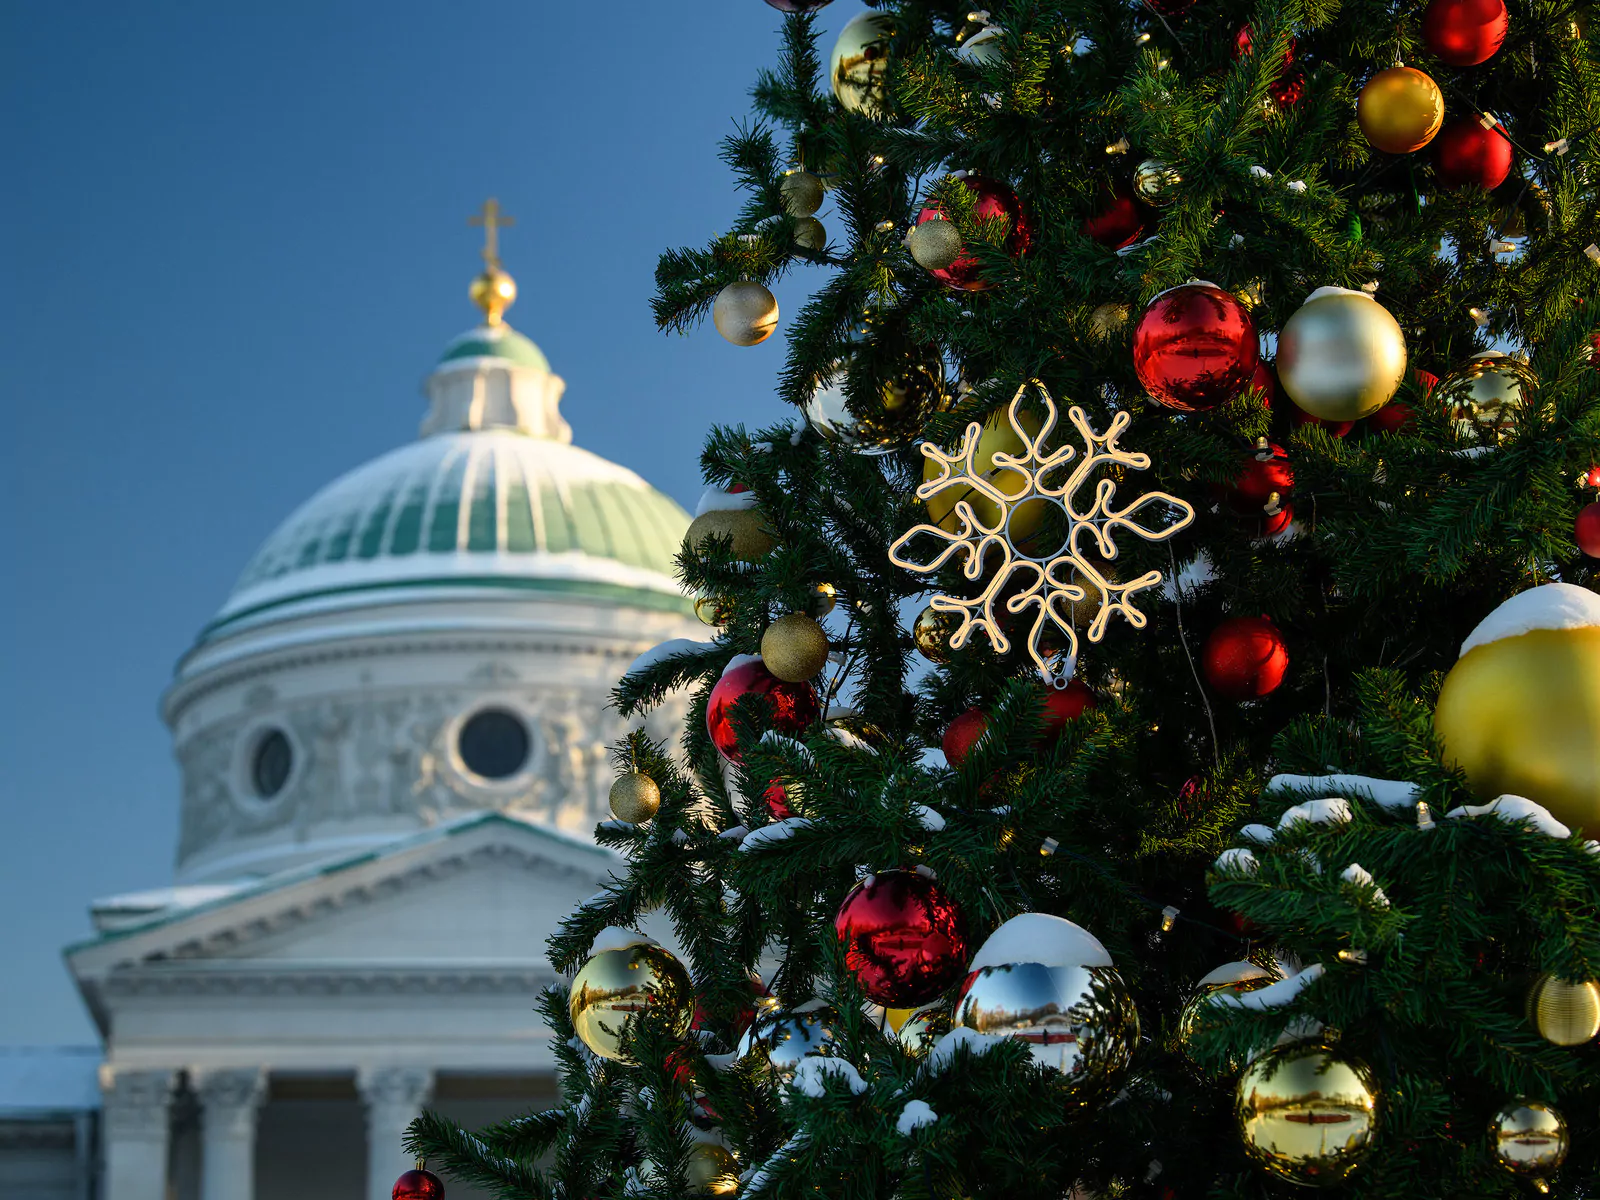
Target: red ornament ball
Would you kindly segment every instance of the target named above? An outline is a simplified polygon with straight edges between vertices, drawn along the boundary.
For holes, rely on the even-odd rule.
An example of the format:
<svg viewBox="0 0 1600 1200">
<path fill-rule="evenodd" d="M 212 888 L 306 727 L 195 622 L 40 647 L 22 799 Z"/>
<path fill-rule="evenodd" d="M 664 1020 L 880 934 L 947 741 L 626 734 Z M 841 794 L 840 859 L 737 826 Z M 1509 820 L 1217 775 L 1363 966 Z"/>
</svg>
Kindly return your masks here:
<svg viewBox="0 0 1600 1200">
<path fill-rule="evenodd" d="M 416 1168 L 405 1172 L 398 1177 L 392 1189 L 392 1200 L 443 1200 L 445 1192 L 442 1180 L 436 1174 L 421 1168 Z"/>
<path fill-rule="evenodd" d="M 1098 211 L 1083 222 L 1081 233 L 1112 249 L 1121 249 L 1144 237 L 1150 214 L 1148 208 L 1137 199 L 1126 180 L 1106 181 L 1100 190 Z"/>
<path fill-rule="evenodd" d="M 963 184 L 976 195 L 973 211 L 974 217 L 988 219 L 1003 217 L 1009 221 L 1009 231 L 1003 244 L 1004 251 L 1017 258 L 1026 252 L 1031 242 L 1031 231 L 1019 199 L 1013 191 L 998 182 L 969 174 L 963 177 Z M 967 291 L 982 291 L 993 286 L 993 282 L 982 278 L 980 262 L 976 256 L 964 249 L 948 267 L 928 271 L 931 276 L 951 288 Z M 946 220 L 946 213 L 938 206 L 929 206 L 922 209 L 917 218 L 917 225 L 936 218 Z"/>
<path fill-rule="evenodd" d="M 1240 515 L 1256 516 L 1261 514 L 1275 492 L 1281 501 L 1287 499 L 1292 489 L 1294 478 L 1293 468 L 1283 447 L 1271 442 L 1268 446 L 1248 452 L 1239 472 L 1232 483 L 1223 489 L 1231 508 Z"/>
<path fill-rule="evenodd" d="M 1251 315 L 1237 298 L 1213 284 L 1196 282 L 1170 289 L 1153 299 L 1136 326 L 1133 342 L 1134 368 L 1143 387 L 1160 403 L 1183 413 L 1211 409 L 1239 394 L 1250 382 L 1260 361 L 1257 334 Z"/>
<path fill-rule="evenodd" d="M 1288 69 L 1268 86 L 1268 95 L 1279 109 L 1291 108 L 1300 103 L 1304 98 L 1306 90 L 1306 78 L 1304 72 L 1297 66 Z"/>
<path fill-rule="evenodd" d="M 1044 733 L 1046 738 L 1057 738 L 1064 732 L 1068 724 L 1097 706 L 1098 700 L 1092 689 L 1075 677 L 1063 688 L 1050 688 L 1044 699 Z"/>
<path fill-rule="evenodd" d="M 1233 42 L 1233 56 L 1235 60 L 1243 59 L 1254 51 L 1254 36 L 1252 26 L 1247 23 L 1238 29 Z M 1291 37 L 1282 60 L 1282 65 L 1286 68 L 1295 61 L 1296 41 Z"/>
<path fill-rule="evenodd" d="M 1588 471 L 1580 477 L 1579 487 L 1600 488 L 1600 465 L 1592 465 Z"/>
<path fill-rule="evenodd" d="M 1504 0 L 1430 0 L 1422 19 L 1423 38 L 1430 51 L 1442 61 L 1453 66 L 1472 66 L 1485 62 L 1501 48 L 1508 32 L 1509 16 Z"/>
<path fill-rule="evenodd" d="M 1145 0 L 1149 7 L 1164 16 L 1173 16 L 1180 15 L 1193 5 L 1194 0 Z"/>
<path fill-rule="evenodd" d="M 1414 381 L 1421 390 L 1424 398 L 1430 397 L 1434 389 L 1440 381 L 1440 377 L 1434 373 L 1420 368 L 1414 368 L 1412 372 Z"/>
<path fill-rule="evenodd" d="M 976 743 L 987 730 L 988 722 L 987 716 L 978 708 L 971 708 L 954 719 L 947 728 L 942 739 L 942 748 L 949 766 L 959 769 Z"/>
<path fill-rule="evenodd" d="M 846 965 L 869 1000 L 888 1007 L 914 1007 L 932 1000 L 963 977 L 969 953 L 964 919 L 960 910 L 931 876 L 918 871 L 892 870 L 878 873 L 861 882 L 844 898 L 835 918 L 835 931 L 845 948 Z"/>
<path fill-rule="evenodd" d="M 1289 664 L 1287 646 L 1281 634 L 1271 621 L 1264 616 L 1232 618 L 1224 621 L 1212 631 L 1203 650 L 1203 669 L 1207 682 L 1220 694 L 1235 701 L 1267 696 L 1281 684 Z"/>
<path fill-rule="evenodd" d="M 727 761 L 738 764 L 741 760 L 733 717 L 734 704 L 742 697 L 749 694 L 766 695 L 773 711 L 769 728 L 785 734 L 798 734 L 820 717 L 820 705 L 816 691 L 809 682 L 791 683 L 779 680 L 766 669 L 759 659 L 750 658 L 727 669 L 709 694 L 706 716 L 707 730 L 714 745 Z"/>
<path fill-rule="evenodd" d="M 1254 392 L 1258 394 L 1265 408 L 1271 411 L 1281 400 L 1275 375 L 1269 365 L 1263 361 L 1259 361 L 1245 390 Z"/>
<path fill-rule="evenodd" d="M 1600 501 L 1587 505 L 1578 512 L 1574 526 L 1574 536 L 1580 550 L 1589 557 L 1600 559 Z"/>
<path fill-rule="evenodd" d="M 1415 426 L 1415 414 L 1411 407 L 1403 402 L 1394 400 L 1365 419 L 1368 428 L 1379 433 L 1397 433 Z M 1437 384 L 1437 376 L 1433 381 Z M 1429 386 L 1426 391 L 1432 391 Z"/>
<path fill-rule="evenodd" d="M 789 797 L 786 785 L 781 780 L 774 780 L 764 791 L 763 797 L 771 815 L 777 820 L 786 820 L 795 814 L 788 802 Z"/>
<path fill-rule="evenodd" d="M 1479 118 L 1463 117 L 1450 122 L 1434 140 L 1437 176 L 1442 185 L 1451 189 L 1474 187 L 1491 190 L 1504 182 L 1511 169 L 1513 156 L 1511 142 L 1497 129 L 1484 127 Z"/>
</svg>

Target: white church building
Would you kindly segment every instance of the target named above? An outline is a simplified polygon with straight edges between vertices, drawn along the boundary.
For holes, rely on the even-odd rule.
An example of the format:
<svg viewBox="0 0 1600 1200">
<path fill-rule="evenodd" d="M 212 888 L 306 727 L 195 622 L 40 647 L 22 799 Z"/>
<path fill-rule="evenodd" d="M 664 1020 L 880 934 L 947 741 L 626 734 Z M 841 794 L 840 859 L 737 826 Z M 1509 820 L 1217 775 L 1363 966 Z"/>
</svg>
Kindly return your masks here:
<svg viewBox="0 0 1600 1200">
<path fill-rule="evenodd" d="M 427 379 L 421 438 L 349 471 L 296 508 L 250 560 L 233 592 L 181 659 L 161 704 L 182 776 L 175 875 L 170 884 L 93 903 L 93 936 L 65 950 L 67 964 L 104 1042 L 101 1053 L 0 1051 L 0 1194 L 9 1200 L 383 1200 L 407 1163 L 400 1137 L 424 1105 L 475 1125 L 557 1102 L 549 1035 L 533 1006 L 554 975 L 543 944 L 563 916 L 602 887 L 618 861 L 591 841 L 612 777 L 607 750 L 626 731 L 607 695 L 630 661 L 648 647 L 698 628 L 672 568 L 689 516 L 633 472 L 575 446 L 558 408 L 564 385 L 536 346 L 502 319 L 516 289 L 495 258 L 491 201 L 486 270 L 472 287 L 486 320 L 450 343 Z M 683 711 L 669 704 L 650 719 L 653 733 L 670 737 Z"/>
</svg>

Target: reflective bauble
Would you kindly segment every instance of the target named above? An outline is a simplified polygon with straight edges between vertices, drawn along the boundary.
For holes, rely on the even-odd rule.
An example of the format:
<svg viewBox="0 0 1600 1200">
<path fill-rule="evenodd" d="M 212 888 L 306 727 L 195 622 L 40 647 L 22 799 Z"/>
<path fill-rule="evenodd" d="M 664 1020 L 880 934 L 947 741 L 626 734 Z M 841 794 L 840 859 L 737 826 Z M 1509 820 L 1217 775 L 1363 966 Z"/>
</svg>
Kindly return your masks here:
<svg viewBox="0 0 1600 1200">
<path fill-rule="evenodd" d="M 1097 341 L 1109 341 L 1118 336 L 1126 326 L 1131 316 L 1131 311 L 1129 305 L 1118 303 L 1106 303 L 1096 307 L 1090 314 L 1090 333 Z"/>
<path fill-rule="evenodd" d="M 831 583 L 821 582 L 813 585 L 807 607 L 809 614 L 815 618 L 820 619 L 833 611 L 837 602 L 837 590 Z"/>
<path fill-rule="evenodd" d="M 731 1195 L 737 1191 L 739 1185 L 737 1161 L 729 1151 L 719 1144 L 711 1142 L 695 1142 L 689 1146 L 684 1162 L 683 1171 L 686 1188 L 682 1194 L 690 1196 Z M 667 1182 L 661 1171 L 653 1161 L 647 1159 L 641 1162 L 639 1169 L 639 1182 L 650 1188 L 663 1188 Z"/>
<path fill-rule="evenodd" d="M 928 1053 L 936 1040 L 951 1029 L 951 1016 L 946 1010 L 936 1009 L 919 1009 L 911 1013 L 896 1031 L 897 1040 L 906 1053 L 919 1058 Z"/>
<path fill-rule="evenodd" d="M 660 808 L 661 798 L 659 787 L 653 779 L 641 772 L 630 772 L 617 778 L 610 789 L 609 798 L 610 811 L 617 820 L 633 824 L 637 824 L 652 819 Z"/>
<path fill-rule="evenodd" d="M 702 623 L 712 627 L 720 627 L 726 624 L 731 616 L 732 604 L 724 597 L 703 596 L 696 599 L 694 604 L 695 614 Z"/>
<path fill-rule="evenodd" d="M 809 171 L 798 170 L 785 174 L 780 185 L 781 196 L 785 209 L 790 216 L 801 218 L 813 216 L 820 208 L 824 198 L 824 190 L 820 179 Z"/>
<path fill-rule="evenodd" d="M 932 360 L 912 365 L 902 373 L 871 388 L 870 411 L 859 414 L 850 407 L 846 384 L 851 363 L 861 361 L 852 355 L 840 361 L 829 374 L 819 379 L 803 410 L 809 425 L 828 441 L 868 455 L 884 454 L 915 439 L 926 416 L 943 402 L 941 367 Z"/>
<path fill-rule="evenodd" d="M 1600 836 L 1600 595 L 1571 584 L 1547 584 L 1519 594 L 1495 611 L 1478 629 L 1494 632 L 1495 627 L 1527 630 L 1483 640 L 1476 631 L 1440 689 L 1433 722 L 1447 762 L 1461 766 L 1474 792 L 1486 802 L 1504 794 L 1519 795 L 1543 806 L 1565 825 Z M 1537 611 L 1539 606 L 1558 609 L 1548 621 Z"/>
<path fill-rule="evenodd" d="M 754 1053 L 762 1053 L 776 1074 L 790 1079 L 806 1057 L 830 1056 L 834 1048 L 832 1026 L 838 1017 L 830 1009 L 815 1008 L 804 1012 L 786 1012 L 761 1015 L 740 1040 L 737 1052 L 741 1057 Z"/>
<path fill-rule="evenodd" d="M 1580 552 L 1592 558 L 1600 558 L 1600 502 L 1593 502 L 1580 509 L 1574 520 L 1574 538 Z"/>
<path fill-rule="evenodd" d="M 955 1011 L 955 1022 L 981 1034 L 1008 1037 L 1024 1043 L 1034 1061 L 1063 1074 L 1082 1099 L 1108 1089 L 1127 1066 L 1139 1037 L 1139 1020 L 1129 992 L 1115 967 L 1019 962 L 978 968 L 968 976 Z"/>
<path fill-rule="evenodd" d="M 1236 1092 L 1235 1115 L 1247 1155 L 1270 1174 L 1302 1185 L 1333 1186 L 1344 1180 L 1368 1154 L 1379 1127 L 1377 1081 L 1364 1062 L 1315 1043 L 1295 1043 L 1269 1051 L 1255 1060 L 1240 1079 Z"/>
<path fill-rule="evenodd" d="M 1121 249 L 1140 239 L 1145 233 L 1152 216 L 1138 199 L 1129 185 L 1118 180 L 1105 182 L 1100 189 L 1097 212 L 1082 223 L 1081 232 L 1099 243 L 1112 249 Z"/>
<path fill-rule="evenodd" d="M 688 1030 L 694 1007 L 694 992 L 687 972 L 675 956 L 659 945 L 644 942 L 627 947 L 603 951 L 592 956 L 576 974 L 569 991 L 569 1014 L 578 1037 L 596 1056 L 627 1061 L 622 1047 L 625 1024 L 630 1017 L 647 1011 L 659 1015 L 670 1032 L 680 1037 Z"/>
<path fill-rule="evenodd" d="M 952 720 L 942 736 L 941 748 L 950 767 L 959 769 L 976 744 L 988 729 L 988 717 L 979 709 L 974 707 L 967 710 Z"/>
<path fill-rule="evenodd" d="M 1134 333 L 1132 351 L 1137 376 L 1151 397 L 1160 403 L 1183 413 L 1213 408 L 1237 396 L 1250 382 L 1260 358 L 1257 333 L 1249 312 L 1237 298 L 1211 283 L 1195 282 L 1168 290 L 1153 299 L 1139 320 Z"/>
<path fill-rule="evenodd" d="M 789 682 L 781 680 L 770 672 L 759 659 L 750 658 L 728 668 L 713 687 L 707 701 L 706 719 L 708 735 L 724 759 L 736 764 L 742 761 L 734 720 L 734 707 L 741 698 L 750 695 L 761 695 L 767 698 L 770 714 L 769 729 L 789 735 L 800 734 L 820 718 L 821 708 L 816 689 L 808 682 Z"/>
<path fill-rule="evenodd" d="M 949 662 L 954 653 L 949 646 L 949 639 L 959 625 L 959 615 L 953 612 L 929 607 L 924 609 L 915 620 L 912 631 L 913 639 L 919 652 L 932 662 L 942 664 Z"/>
<path fill-rule="evenodd" d="M 1027 453 L 1023 440 L 1012 427 L 1007 409 L 1002 408 L 989 416 L 982 428 L 973 461 L 975 468 L 992 487 L 1007 497 L 1022 496 L 1028 489 L 1027 477 L 1015 469 L 995 466 L 994 456 L 999 453 L 1020 458 Z M 999 505 L 969 486 L 952 484 L 937 491 L 926 499 L 929 522 L 948 532 L 959 532 L 961 524 L 956 508 L 958 501 L 965 500 L 971 505 L 975 519 L 992 528 L 1000 519 Z M 1025 506 L 1014 505 L 1007 529 L 1014 539 L 1026 540 L 1036 529 L 1043 512 L 1033 519 L 1033 513 L 1018 510 Z M 1030 437 L 1036 437 L 1042 427 L 1039 419 L 1032 412 L 1022 411 L 1017 420 Z M 923 481 L 928 483 L 940 478 L 941 468 L 933 458 L 924 460 Z"/>
<path fill-rule="evenodd" d="M 769 553 L 775 544 L 772 535 L 767 531 L 760 511 L 753 507 L 734 509 L 708 509 L 693 520 L 686 534 L 691 549 L 699 550 L 702 544 L 713 537 L 728 538 L 731 542 L 731 554 L 737 561 L 756 562 Z"/>
<path fill-rule="evenodd" d="M 779 318 L 779 307 L 773 294 L 763 285 L 755 281 L 743 280 L 728 284 L 718 293 L 713 306 L 713 323 L 720 334 L 735 345 L 749 347 L 763 342 L 775 331 Z"/>
<path fill-rule="evenodd" d="M 1395 66 L 1376 73 L 1362 88 L 1357 101 L 1358 122 L 1369 143 L 1379 150 L 1391 154 L 1412 153 L 1427 145 L 1441 129 L 1445 108 L 1443 94 L 1435 81 L 1425 73 L 1412 67 Z"/>
<path fill-rule="evenodd" d="M 1275 976 L 1253 962 L 1242 961 L 1227 964 L 1211 972 L 1200 980 L 1180 1011 L 1177 1028 L 1177 1036 L 1180 1050 L 1193 1065 L 1200 1066 L 1193 1052 L 1192 1043 L 1198 1033 L 1218 1023 L 1222 1011 L 1210 1002 L 1217 996 L 1236 996 L 1260 989 L 1274 982 Z M 1231 1057 L 1224 1065 L 1225 1074 L 1232 1075 L 1242 1069 L 1243 1063 Z"/>
<path fill-rule="evenodd" d="M 391 1194 L 392 1200 L 444 1200 L 445 1192 L 442 1180 L 436 1174 L 419 1167 L 401 1174 L 394 1183 Z"/>
<path fill-rule="evenodd" d="M 1026 253 L 1031 242 L 1031 229 L 1019 199 L 1011 189 L 996 181 L 972 174 L 962 176 L 962 182 L 974 195 L 972 218 L 990 220 L 1003 219 L 1006 223 L 1006 232 L 1001 246 L 1007 254 L 1014 258 Z M 993 282 L 983 277 L 981 265 L 976 255 L 964 249 L 946 267 L 928 270 L 931 276 L 951 288 L 967 291 L 980 291 L 993 287 Z M 943 209 L 932 205 L 922 208 L 917 219 L 918 226 L 937 220 L 950 224 Z"/>
<path fill-rule="evenodd" d="M 893 21 L 886 13 L 866 11 L 852 18 L 841 30 L 831 52 L 829 70 L 833 94 L 847 110 L 875 118 L 886 114 L 886 73 L 890 42 L 894 29 Z"/>
<path fill-rule="evenodd" d="M 1531 367 L 1520 360 L 1498 352 L 1485 352 L 1475 356 L 1465 365 L 1442 378 L 1435 391 L 1435 399 L 1449 410 L 1452 419 L 1464 430 L 1475 430 L 1497 440 L 1512 429 L 1536 402 L 1538 379 Z"/>
<path fill-rule="evenodd" d="M 964 916 L 949 895 L 928 875 L 918 871 L 892 870 L 878 873 L 858 883 L 841 903 L 834 921 L 835 932 L 844 947 L 846 964 L 866 998 L 881 1005 L 907 1008 L 930 1002 L 962 977 L 969 952 Z"/>
<path fill-rule="evenodd" d="M 1202 650 L 1202 668 L 1207 683 L 1216 691 L 1229 699 L 1240 700 L 1258 698 L 1274 691 L 1283 681 L 1289 665 L 1287 645 L 1282 635 L 1271 620 L 1264 616 L 1230 618 L 1220 623 L 1209 636 Z"/>
<path fill-rule="evenodd" d="M 1159 206 L 1169 203 L 1175 198 L 1174 188 L 1182 181 L 1182 177 L 1176 170 L 1160 160 L 1148 159 L 1140 163 L 1135 170 L 1133 178 L 1134 192 L 1139 199 L 1150 205 Z"/>
<path fill-rule="evenodd" d="M 1541 1036 L 1553 1044 L 1566 1047 L 1582 1045 L 1600 1036 L 1600 981 L 1568 982 L 1550 974 L 1544 974 L 1537 979 L 1530 989 L 1527 1001 L 1528 1019 Z"/>
<path fill-rule="evenodd" d="M 1476 116 L 1455 119 L 1443 129 L 1433 144 L 1437 177 L 1442 185 L 1451 189 L 1473 187 L 1490 191 L 1505 181 L 1512 167 L 1513 151 L 1511 143 L 1497 128 L 1486 128 Z"/>
<path fill-rule="evenodd" d="M 1565 1120 L 1557 1110 L 1547 1104 L 1527 1099 L 1518 1099 L 1499 1110 L 1489 1122 L 1489 1136 L 1497 1163 L 1511 1174 L 1537 1183 L 1555 1172 L 1565 1159 L 1570 1147 L 1570 1137 Z"/>
<path fill-rule="evenodd" d="M 1504 0 L 1430 0 L 1422 19 L 1422 34 L 1429 50 L 1444 63 L 1459 67 L 1477 65 L 1492 57 L 1504 43 L 1509 25 L 1509 16 Z"/>
<path fill-rule="evenodd" d="M 1284 325 L 1279 336 L 1276 366 L 1280 386 L 1295 404 L 1313 416 L 1329 421 L 1353 421 L 1372 415 L 1393 397 L 1404 377 L 1407 358 L 1404 335 L 1390 312 L 1364 292 L 1324 287 L 1312 293 Z"/>
<path fill-rule="evenodd" d="M 815 11 L 829 4 L 832 0 L 765 0 L 771 7 L 787 13 L 805 13 Z"/>
<path fill-rule="evenodd" d="M 766 668 L 779 679 L 791 683 L 799 683 L 814 678 L 827 662 L 829 646 L 826 634 L 818 622 L 809 616 L 801 613 L 789 613 L 778 618 L 764 631 L 761 642 L 761 658 Z"/>
<path fill-rule="evenodd" d="M 955 224 L 941 216 L 935 216 L 914 226 L 907 238 L 907 247 L 918 265 L 929 271 L 944 271 L 956 262 L 963 252 L 962 238 Z"/>
</svg>

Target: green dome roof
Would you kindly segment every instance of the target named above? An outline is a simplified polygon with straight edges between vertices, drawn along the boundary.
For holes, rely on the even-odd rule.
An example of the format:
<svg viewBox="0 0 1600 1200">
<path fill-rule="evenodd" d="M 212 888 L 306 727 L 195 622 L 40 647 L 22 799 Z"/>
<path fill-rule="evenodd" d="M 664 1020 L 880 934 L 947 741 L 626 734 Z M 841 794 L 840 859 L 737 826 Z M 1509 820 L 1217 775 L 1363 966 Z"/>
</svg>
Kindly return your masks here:
<svg viewBox="0 0 1600 1200">
<path fill-rule="evenodd" d="M 479 326 L 456 338 L 445 349 L 439 360 L 441 366 L 455 361 L 488 358 L 499 358 L 520 366 L 529 367 L 548 372 L 550 367 L 543 353 L 530 339 L 505 324 Z"/>
<path fill-rule="evenodd" d="M 674 578 L 674 558 L 689 524 L 689 514 L 630 470 L 569 444 L 503 429 L 439 434 L 387 453 L 331 483 L 299 508 L 262 545 L 202 640 L 228 625 L 259 614 L 401 589 L 418 596 L 430 588 L 492 588 L 547 592 L 671 611 L 693 611 Z"/>
</svg>

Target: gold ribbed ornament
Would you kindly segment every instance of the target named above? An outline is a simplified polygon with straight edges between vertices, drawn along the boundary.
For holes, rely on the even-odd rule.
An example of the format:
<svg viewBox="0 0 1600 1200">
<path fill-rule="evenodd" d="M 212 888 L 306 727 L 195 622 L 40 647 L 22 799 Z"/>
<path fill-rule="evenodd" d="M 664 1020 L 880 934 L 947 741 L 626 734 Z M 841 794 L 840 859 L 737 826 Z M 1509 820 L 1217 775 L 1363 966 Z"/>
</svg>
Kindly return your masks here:
<svg viewBox="0 0 1600 1200">
<path fill-rule="evenodd" d="M 814 678 L 826 664 L 829 647 L 826 633 L 815 619 L 802 613 L 790 613 L 777 618 L 764 632 L 761 641 L 761 656 L 766 669 L 782 681 L 799 683 Z"/>
<path fill-rule="evenodd" d="M 736 345 L 748 347 L 764 342 L 775 331 L 779 318 L 779 307 L 773 294 L 762 284 L 747 279 L 727 284 L 719 293 L 713 305 L 713 323 L 722 337 Z"/>
<path fill-rule="evenodd" d="M 1497 1162 L 1506 1171 L 1529 1182 L 1542 1193 L 1550 1191 L 1546 1178 L 1559 1168 L 1570 1148 L 1570 1138 L 1566 1122 L 1559 1112 L 1547 1104 L 1527 1099 L 1517 1099 L 1499 1110 L 1490 1121 L 1489 1136 Z"/>
<path fill-rule="evenodd" d="M 614 817 L 618 820 L 633 824 L 638 824 L 652 819 L 660 809 L 661 798 L 659 787 L 651 777 L 639 772 L 630 772 L 619 777 L 614 781 L 609 794 L 609 807 Z"/>
<path fill-rule="evenodd" d="M 1272 1050 L 1253 1061 L 1237 1085 L 1235 1111 L 1239 1131 L 1249 1157 L 1270 1174 L 1301 1185 L 1334 1186 L 1344 1180 L 1365 1158 L 1378 1131 L 1378 1090 L 1372 1071 L 1359 1060 L 1342 1056 L 1323 1044 L 1298 1043 Z"/>
<path fill-rule="evenodd" d="M 569 991 L 569 1014 L 579 1039 L 597 1056 L 626 1061 L 622 1046 L 624 1027 L 629 1018 L 648 1011 L 660 1014 L 673 1034 L 681 1038 L 688 1030 L 696 998 L 685 967 L 670 952 L 652 942 L 599 952 L 589 959 L 574 978 Z"/>
<path fill-rule="evenodd" d="M 1585 1044 L 1600 1036 L 1600 981 L 1567 982 L 1549 974 L 1543 974 L 1530 987 L 1527 1003 L 1528 1019 L 1543 1038 L 1558 1046 L 1569 1047 Z"/>
<path fill-rule="evenodd" d="M 756 562 L 769 553 L 775 544 L 773 538 L 766 530 L 759 510 L 754 508 L 738 509 L 714 509 L 703 513 L 692 522 L 686 535 L 692 549 L 697 550 L 711 537 L 725 537 L 731 539 L 733 556 L 739 561 Z"/>
</svg>

